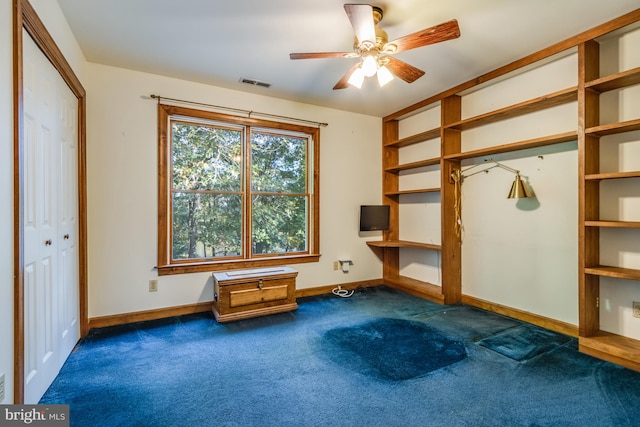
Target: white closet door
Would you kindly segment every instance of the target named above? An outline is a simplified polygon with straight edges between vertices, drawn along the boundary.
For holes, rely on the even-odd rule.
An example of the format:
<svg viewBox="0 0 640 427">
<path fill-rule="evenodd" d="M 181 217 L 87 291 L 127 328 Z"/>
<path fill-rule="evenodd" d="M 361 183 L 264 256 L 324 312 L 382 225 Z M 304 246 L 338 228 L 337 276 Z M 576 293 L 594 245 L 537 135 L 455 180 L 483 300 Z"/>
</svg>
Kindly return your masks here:
<svg viewBox="0 0 640 427">
<path fill-rule="evenodd" d="M 76 246 L 77 214 L 77 198 L 77 161 L 73 156 L 77 155 L 77 132 L 68 132 L 65 121 L 75 120 L 66 116 L 76 114 L 63 108 L 74 96 L 61 77 L 27 33 L 23 31 L 23 53 L 24 183 L 23 188 L 24 260 L 24 335 L 25 403 L 37 403 L 57 374 L 79 336 L 77 284 L 78 266 Z M 75 208 L 73 215 L 68 212 Z"/>
<path fill-rule="evenodd" d="M 59 332 L 62 363 L 70 353 L 80 337 L 79 316 L 79 257 L 77 244 L 78 238 L 78 100 L 60 77 L 58 84 L 59 122 L 59 171 L 58 206 L 58 231 L 57 235 L 59 264 L 59 304 L 60 328 Z"/>
</svg>

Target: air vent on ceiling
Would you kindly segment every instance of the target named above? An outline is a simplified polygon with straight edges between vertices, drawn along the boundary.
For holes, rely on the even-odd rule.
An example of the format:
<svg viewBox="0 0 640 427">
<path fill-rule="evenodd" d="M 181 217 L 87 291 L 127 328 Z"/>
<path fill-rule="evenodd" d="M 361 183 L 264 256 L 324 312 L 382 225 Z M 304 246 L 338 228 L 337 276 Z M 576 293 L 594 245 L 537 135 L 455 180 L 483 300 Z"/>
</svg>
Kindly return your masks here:
<svg viewBox="0 0 640 427">
<path fill-rule="evenodd" d="M 255 86 L 259 86 L 267 88 L 268 88 L 272 85 L 269 83 L 268 83 L 252 79 L 242 78 L 240 80 L 241 83 L 250 84 Z"/>
</svg>

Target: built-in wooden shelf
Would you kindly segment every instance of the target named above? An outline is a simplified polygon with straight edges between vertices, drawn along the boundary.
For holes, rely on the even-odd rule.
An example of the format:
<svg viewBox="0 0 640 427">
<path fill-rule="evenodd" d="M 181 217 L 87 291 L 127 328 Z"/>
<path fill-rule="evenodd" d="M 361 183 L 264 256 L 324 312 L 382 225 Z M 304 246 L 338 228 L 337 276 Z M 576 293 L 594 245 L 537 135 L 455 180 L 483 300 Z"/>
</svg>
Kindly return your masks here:
<svg viewBox="0 0 640 427">
<path fill-rule="evenodd" d="M 640 130 L 640 119 L 633 120 L 620 122 L 597 126 L 586 129 L 585 133 L 589 135 L 603 136 L 616 134 Z"/>
<path fill-rule="evenodd" d="M 624 228 L 640 228 L 640 221 L 617 221 L 595 220 L 589 220 L 585 222 L 585 226 L 596 227 L 603 227 Z"/>
<path fill-rule="evenodd" d="M 459 159 L 466 159 L 515 151 L 546 146 L 566 142 L 577 141 L 577 131 L 570 131 L 564 133 L 558 134 L 532 139 L 480 149 L 472 150 L 460 153 L 445 155 L 444 158 L 448 160 Z"/>
<path fill-rule="evenodd" d="M 631 171 L 629 172 L 619 172 L 605 173 L 591 174 L 585 175 L 585 180 L 601 180 L 614 179 L 631 178 L 640 177 L 640 171 Z"/>
<path fill-rule="evenodd" d="M 608 190 L 598 185 L 598 181 L 640 177 L 640 171 L 600 173 L 600 150 L 607 148 L 601 137 L 640 130 L 640 118 L 615 123 L 603 124 L 598 120 L 601 115 L 600 94 L 640 84 L 640 67 L 600 77 L 601 61 L 610 59 L 601 56 L 599 38 L 614 31 L 626 29 L 635 30 L 640 22 L 640 9 L 608 22 L 572 38 L 414 104 L 383 118 L 382 147 L 383 201 L 391 207 L 392 219 L 387 237 L 397 240 L 401 228 L 399 211 L 404 199 L 399 195 L 438 192 L 441 209 L 441 246 L 400 240 L 366 242 L 383 261 L 383 278 L 386 285 L 444 304 L 462 303 L 462 262 L 461 240 L 452 220 L 459 195 L 452 181 L 441 182 L 441 188 L 400 190 L 400 172 L 439 164 L 440 174 L 446 179 L 450 172 L 459 167 L 462 160 L 532 149 L 564 143 L 576 143 L 578 155 L 578 203 L 580 212 L 578 219 L 581 230 L 578 248 L 583 263 L 578 272 L 579 342 L 580 350 L 593 356 L 640 371 L 640 340 L 600 331 L 600 277 L 640 281 L 640 269 L 600 265 L 600 230 L 640 230 L 640 221 L 600 220 L 598 216 L 601 192 Z M 463 117 L 463 100 L 471 90 L 502 77 L 560 53 L 577 51 L 577 85 L 471 117 Z M 531 113 L 555 114 L 549 109 L 563 105 L 571 107 L 576 104 L 576 120 L 566 124 L 565 132 L 463 152 L 465 131 L 492 124 L 500 131 L 498 123 L 518 117 L 523 121 Z M 412 248 L 440 251 L 440 258 L 441 286 L 403 276 L 399 272 L 401 248 Z M 436 105 L 440 108 L 440 126 L 411 136 L 399 137 L 402 121 Z M 440 144 L 440 159 L 403 158 L 411 163 L 400 163 L 400 148 L 424 142 Z M 493 303 L 487 302 L 488 308 L 495 310 Z"/>
<path fill-rule="evenodd" d="M 442 128 L 438 127 L 433 129 L 410 136 L 389 142 L 383 146 L 387 147 L 402 147 L 433 139 L 440 137 L 441 129 Z"/>
<path fill-rule="evenodd" d="M 420 189 L 402 190 L 390 192 L 385 192 L 384 195 L 387 196 L 394 196 L 410 194 L 417 194 L 433 192 L 440 192 L 440 187 L 436 187 L 438 188 L 424 188 Z"/>
<path fill-rule="evenodd" d="M 423 160 L 399 165 L 391 167 L 385 168 L 385 172 L 396 173 L 401 172 L 399 171 L 414 169 L 422 167 L 431 166 L 440 164 L 440 157 L 429 159 Z"/>
<path fill-rule="evenodd" d="M 640 371 L 640 341 L 619 335 L 603 331 L 598 331 L 598 333 L 591 336 L 579 338 L 579 350 L 584 353 L 622 365 L 635 370 Z"/>
<path fill-rule="evenodd" d="M 615 278 L 635 280 L 640 280 L 640 270 L 620 267 L 604 266 L 600 265 L 602 266 L 588 267 L 585 268 L 585 273 L 598 276 L 603 276 Z"/>
<path fill-rule="evenodd" d="M 509 106 L 487 113 L 459 121 L 444 127 L 451 129 L 466 130 L 514 117 L 538 111 L 577 100 L 577 86 L 564 90 Z"/>
<path fill-rule="evenodd" d="M 585 88 L 597 91 L 597 92 L 601 93 L 626 87 L 640 84 L 640 67 L 618 73 L 588 82 L 585 84 Z"/>
<path fill-rule="evenodd" d="M 386 241 L 367 241 L 367 245 L 372 247 L 387 248 L 412 248 L 439 251 L 442 249 L 441 245 L 409 241 L 401 240 L 388 240 Z"/>
</svg>

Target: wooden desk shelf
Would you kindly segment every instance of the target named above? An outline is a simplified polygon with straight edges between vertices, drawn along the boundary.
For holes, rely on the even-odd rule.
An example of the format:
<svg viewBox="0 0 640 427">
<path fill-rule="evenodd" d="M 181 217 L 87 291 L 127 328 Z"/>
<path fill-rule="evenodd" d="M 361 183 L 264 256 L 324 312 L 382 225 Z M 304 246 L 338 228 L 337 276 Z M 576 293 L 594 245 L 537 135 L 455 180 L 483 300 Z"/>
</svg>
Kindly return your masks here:
<svg viewBox="0 0 640 427">
<path fill-rule="evenodd" d="M 441 245 L 431 244 L 427 243 L 423 243 L 401 240 L 389 240 L 385 241 L 367 241 L 367 245 L 371 247 L 386 248 L 412 248 L 428 250 L 439 251 L 442 249 Z"/>
</svg>

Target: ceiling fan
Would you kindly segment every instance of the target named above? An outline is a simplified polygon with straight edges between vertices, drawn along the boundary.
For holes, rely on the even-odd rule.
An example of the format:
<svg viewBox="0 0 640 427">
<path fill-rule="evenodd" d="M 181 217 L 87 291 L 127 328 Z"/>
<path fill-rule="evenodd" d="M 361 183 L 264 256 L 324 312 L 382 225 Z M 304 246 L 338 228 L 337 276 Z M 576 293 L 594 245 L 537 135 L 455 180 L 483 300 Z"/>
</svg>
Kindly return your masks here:
<svg viewBox="0 0 640 427">
<path fill-rule="evenodd" d="M 383 16 L 381 7 L 364 4 L 345 4 L 344 7 L 355 33 L 354 52 L 346 52 L 290 53 L 290 59 L 342 58 L 360 58 L 361 61 L 352 66 L 333 88 L 334 90 L 346 88 L 350 84 L 360 88 L 365 77 L 377 75 L 380 87 L 392 80 L 395 75 L 410 84 L 425 74 L 425 72 L 409 64 L 390 56 L 392 54 L 460 37 L 459 25 L 455 19 L 446 22 L 402 37 L 389 42 L 387 33 L 378 26 Z"/>
</svg>

